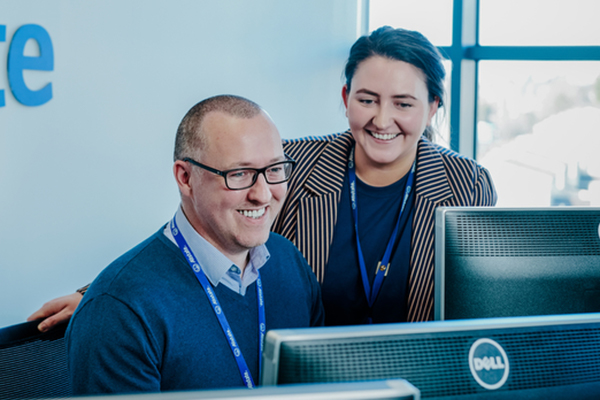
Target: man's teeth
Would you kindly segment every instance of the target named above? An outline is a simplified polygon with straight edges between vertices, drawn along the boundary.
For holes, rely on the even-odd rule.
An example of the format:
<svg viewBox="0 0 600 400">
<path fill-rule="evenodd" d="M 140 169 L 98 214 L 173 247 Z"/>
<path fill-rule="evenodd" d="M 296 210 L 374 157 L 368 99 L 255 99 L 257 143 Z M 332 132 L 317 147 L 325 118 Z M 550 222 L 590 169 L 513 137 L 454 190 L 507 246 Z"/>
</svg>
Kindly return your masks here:
<svg viewBox="0 0 600 400">
<path fill-rule="evenodd" d="M 255 219 L 260 217 L 263 216 L 266 210 L 265 208 L 262 208 L 258 210 L 239 210 L 240 213 L 246 217 L 253 218 Z"/>
<path fill-rule="evenodd" d="M 378 139 L 383 140 L 390 140 L 396 137 L 398 135 L 396 134 L 380 134 L 373 132 L 371 132 L 372 136 Z"/>
</svg>

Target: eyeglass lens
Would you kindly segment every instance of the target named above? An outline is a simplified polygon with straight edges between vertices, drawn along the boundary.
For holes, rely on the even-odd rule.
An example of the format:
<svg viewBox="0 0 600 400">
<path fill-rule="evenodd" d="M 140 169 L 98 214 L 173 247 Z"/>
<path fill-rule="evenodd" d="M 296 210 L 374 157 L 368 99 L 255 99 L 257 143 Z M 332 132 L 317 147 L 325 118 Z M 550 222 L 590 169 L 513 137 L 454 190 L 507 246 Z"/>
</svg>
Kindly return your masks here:
<svg viewBox="0 0 600 400">
<path fill-rule="evenodd" d="M 227 172 L 226 178 L 228 186 L 233 189 L 239 189 L 248 187 L 253 185 L 257 178 L 258 170 L 252 169 L 242 169 L 238 170 Z M 268 184 L 273 184 L 282 183 L 289 179 L 292 171 L 292 162 L 283 162 L 274 165 L 264 170 L 264 175 Z"/>
</svg>

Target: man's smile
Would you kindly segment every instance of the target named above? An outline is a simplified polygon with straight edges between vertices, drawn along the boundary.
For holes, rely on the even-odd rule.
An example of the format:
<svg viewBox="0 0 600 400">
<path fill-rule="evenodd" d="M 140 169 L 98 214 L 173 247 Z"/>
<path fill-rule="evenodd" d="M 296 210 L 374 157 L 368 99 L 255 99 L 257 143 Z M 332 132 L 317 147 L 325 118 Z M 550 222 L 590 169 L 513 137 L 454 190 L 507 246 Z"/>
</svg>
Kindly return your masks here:
<svg viewBox="0 0 600 400">
<path fill-rule="evenodd" d="M 266 206 L 262 208 L 257 210 L 237 210 L 239 213 L 246 217 L 257 219 L 261 217 L 265 214 L 266 210 Z"/>
</svg>

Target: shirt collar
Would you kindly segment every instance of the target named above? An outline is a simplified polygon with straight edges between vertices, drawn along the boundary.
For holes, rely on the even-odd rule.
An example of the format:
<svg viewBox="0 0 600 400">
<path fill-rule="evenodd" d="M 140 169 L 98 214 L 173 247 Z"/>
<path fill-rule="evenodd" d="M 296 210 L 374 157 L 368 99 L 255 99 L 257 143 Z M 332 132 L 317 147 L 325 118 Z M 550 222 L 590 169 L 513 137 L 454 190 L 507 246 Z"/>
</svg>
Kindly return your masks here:
<svg viewBox="0 0 600 400">
<path fill-rule="evenodd" d="M 231 267 L 235 264 L 204 238 L 194 229 L 188 220 L 180 205 L 175 215 L 175 220 L 179 229 L 195 256 L 203 271 L 213 286 L 217 286 L 226 276 Z M 270 256 L 267 248 L 264 244 L 251 249 L 249 253 L 250 259 L 243 276 L 242 281 L 244 287 L 238 289 L 230 288 L 233 290 L 242 294 L 245 294 L 245 288 L 255 281 L 258 275 L 257 272 L 268 260 Z M 168 223 L 164 230 L 164 233 L 176 246 L 177 244 L 170 231 Z M 246 279 L 247 275 L 250 279 Z"/>
</svg>

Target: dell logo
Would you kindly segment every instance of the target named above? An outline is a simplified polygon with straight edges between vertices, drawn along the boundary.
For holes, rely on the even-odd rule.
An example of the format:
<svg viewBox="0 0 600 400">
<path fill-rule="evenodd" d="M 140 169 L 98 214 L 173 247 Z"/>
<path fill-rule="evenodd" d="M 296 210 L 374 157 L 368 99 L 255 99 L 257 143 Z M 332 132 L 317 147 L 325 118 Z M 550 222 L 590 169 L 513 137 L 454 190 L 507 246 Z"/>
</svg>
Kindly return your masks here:
<svg viewBox="0 0 600 400">
<path fill-rule="evenodd" d="M 496 341 L 486 338 L 482 338 L 474 342 L 471 347 L 469 354 L 469 365 L 472 375 L 479 385 L 488 390 L 494 390 L 503 386 L 508 378 L 509 372 L 509 360 L 503 348 Z"/>
<path fill-rule="evenodd" d="M 493 357 L 489 357 L 485 356 L 483 359 L 476 357 L 474 359 L 474 366 L 476 371 L 480 371 L 484 369 L 488 371 L 491 369 L 496 370 L 500 369 L 504 369 L 505 367 L 500 356 Z"/>
</svg>

